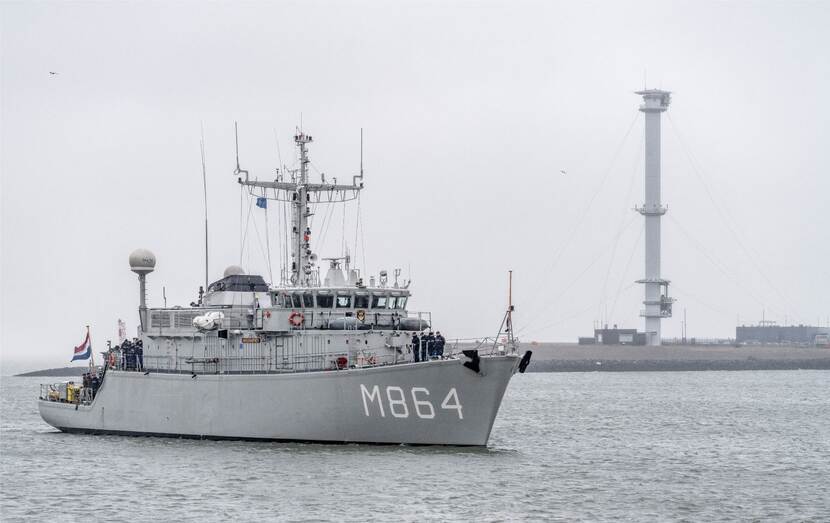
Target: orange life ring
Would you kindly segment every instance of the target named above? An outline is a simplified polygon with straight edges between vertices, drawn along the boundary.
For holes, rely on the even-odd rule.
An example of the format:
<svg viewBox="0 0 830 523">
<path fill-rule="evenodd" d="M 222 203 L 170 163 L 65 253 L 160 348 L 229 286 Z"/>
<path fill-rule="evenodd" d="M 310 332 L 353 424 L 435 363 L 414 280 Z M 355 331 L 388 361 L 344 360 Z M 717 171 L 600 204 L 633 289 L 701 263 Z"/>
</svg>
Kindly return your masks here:
<svg viewBox="0 0 830 523">
<path fill-rule="evenodd" d="M 289 316 L 288 320 L 291 325 L 295 327 L 301 326 L 304 322 L 304 318 L 303 314 L 297 311 L 293 311 Z"/>
</svg>

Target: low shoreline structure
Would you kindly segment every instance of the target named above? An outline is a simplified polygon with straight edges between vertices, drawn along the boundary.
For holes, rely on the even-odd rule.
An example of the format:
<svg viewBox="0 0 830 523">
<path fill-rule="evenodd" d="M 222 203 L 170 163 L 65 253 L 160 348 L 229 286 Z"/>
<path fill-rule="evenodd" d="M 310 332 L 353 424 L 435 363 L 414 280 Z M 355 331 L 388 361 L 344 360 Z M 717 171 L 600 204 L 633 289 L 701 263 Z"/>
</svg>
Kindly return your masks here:
<svg viewBox="0 0 830 523">
<path fill-rule="evenodd" d="M 796 370 L 801 369 L 830 370 L 830 348 L 786 346 L 674 345 L 655 347 L 623 345 L 587 345 L 552 343 L 524 343 L 521 348 L 533 350 L 533 359 L 527 372 L 611 372 L 749 370 Z"/>
<path fill-rule="evenodd" d="M 31 371 L 13 375 L 16 377 L 40 377 L 44 376 L 63 377 L 70 377 L 81 376 L 90 370 L 88 366 L 80 366 L 76 367 L 63 367 Z"/>
<path fill-rule="evenodd" d="M 574 361 L 552 360 L 537 362 L 529 366 L 527 372 L 613 372 L 684 371 L 735 371 L 758 370 L 830 370 L 830 359 L 826 360 L 725 360 L 707 361 L 691 360 L 669 361 L 609 360 L 587 361 Z"/>
<path fill-rule="evenodd" d="M 830 348 L 783 346 L 670 345 L 656 347 L 621 345 L 584 345 L 560 343 L 522 343 L 521 350 L 533 350 L 533 356 L 527 372 L 608 372 L 750 370 L 796 370 L 801 369 L 830 370 Z M 89 369 L 85 366 L 37 370 L 16 375 L 22 377 L 56 376 L 63 377 L 80 376 Z"/>
</svg>

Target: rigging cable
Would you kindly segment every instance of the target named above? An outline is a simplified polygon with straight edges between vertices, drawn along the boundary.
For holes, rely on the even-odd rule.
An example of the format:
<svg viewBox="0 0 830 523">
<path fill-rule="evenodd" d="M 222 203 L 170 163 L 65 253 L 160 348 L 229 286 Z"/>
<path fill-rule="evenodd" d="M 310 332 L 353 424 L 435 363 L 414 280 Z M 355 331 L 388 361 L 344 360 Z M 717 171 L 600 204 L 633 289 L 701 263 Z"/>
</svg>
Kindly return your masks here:
<svg viewBox="0 0 830 523">
<path fill-rule="evenodd" d="M 360 206 L 358 206 L 358 223 L 360 230 L 360 235 L 361 249 L 362 255 L 361 260 L 363 263 L 363 276 L 364 278 L 368 276 L 367 271 L 366 255 L 365 246 L 365 233 L 364 233 L 362 216 Z"/>
<path fill-rule="evenodd" d="M 701 299 L 696 295 L 680 287 L 673 283 L 676 294 L 678 291 L 681 296 L 685 296 L 690 298 L 711 310 L 725 316 L 731 316 L 734 312 L 725 311 Z"/>
<path fill-rule="evenodd" d="M 243 226 L 244 218 L 244 186 L 240 184 L 240 214 L 239 227 L 240 249 L 240 260 L 239 264 L 242 265 L 243 264 L 244 244 L 244 230 Z"/>
<path fill-rule="evenodd" d="M 613 156 L 610 164 L 602 176 L 601 180 L 592 193 L 587 205 L 574 224 L 568 235 L 554 256 L 551 264 L 545 269 L 544 273 L 552 273 L 566 250 L 570 245 L 591 209 L 598 195 L 605 184 L 627 140 L 639 118 L 639 110 L 636 110 L 628 127 Z M 538 285 L 533 300 L 543 291 L 543 285 Z"/>
<path fill-rule="evenodd" d="M 762 299 L 756 296 L 753 292 L 742 285 L 737 278 L 733 277 L 726 268 L 725 264 L 718 261 L 704 248 L 702 244 L 695 239 L 672 215 L 666 215 L 669 219 L 677 228 L 689 241 L 691 245 L 711 263 L 713 267 L 723 274 L 726 279 L 745 293 L 765 309 L 769 309 L 776 313 L 781 313 L 773 307 L 769 307 Z"/>
<path fill-rule="evenodd" d="M 347 252 L 347 244 L 345 232 L 346 228 L 345 226 L 346 222 L 346 206 L 344 203 L 343 208 L 342 222 L 341 241 L 341 247 L 343 256 L 345 256 Z"/>
<path fill-rule="evenodd" d="M 601 316 L 602 306 L 606 305 L 606 317 L 604 323 L 608 323 L 607 312 L 607 299 L 606 294 L 607 286 L 614 263 L 619 242 L 622 236 L 625 212 L 629 210 L 626 202 L 630 201 L 631 196 L 635 184 L 636 176 L 640 166 L 640 160 L 643 156 L 638 154 L 633 172 L 632 173 L 627 192 L 623 201 L 624 203 L 623 212 L 620 217 L 620 227 L 617 232 L 616 239 L 613 245 L 608 267 L 604 279 L 600 296 L 601 298 L 598 307 L 598 316 Z M 645 138 L 644 133 L 643 134 L 641 142 L 641 149 Z"/>
<path fill-rule="evenodd" d="M 614 317 L 616 307 L 620 296 L 623 290 L 622 286 L 626 280 L 628 270 L 644 233 L 644 226 L 640 228 L 638 236 L 633 245 L 631 252 L 624 268 L 611 310 L 611 317 Z M 632 282 L 625 290 L 626 290 L 636 284 L 636 282 Z"/>
<path fill-rule="evenodd" d="M 266 204 L 264 209 L 265 231 L 265 237 L 267 253 L 267 260 L 270 283 L 273 286 L 274 283 L 272 271 L 272 266 L 270 246 L 268 220 L 268 210 L 266 188 L 263 188 L 263 197 L 266 198 Z"/>
<path fill-rule="evenodd" d="M 247 235 L 249 228 L 251 212 L 252 207 L 253 199 L 249 199 L 248 212 L 243 234 L 242 235 L 242 241 L 240 259 L 240 263 L 242 266 L 247 238 Z M 250 266 L 250 248 L 248 254 L 248 266 Z"/>
<path fill-rule="evenodd" d="M 671 129 L 678 140 L 692 168 L 692 171 L 703 186 L 710 201 L 720 216 L 727 229 L 735 241 L 745 254 L 751 261 L 758 272 L 774 292 L 782 299 L 785 304 L 793 310 L 796 310 L 792 303 L 778 288 L 768 276 L 761 266 L 759 260 L 757 253 L 751 253 L 732 226 L 726 213 L 716 200 L 698 167 L 696 162 L 688 146 L 679 131 L 670 114 L 667 114 Z"/>
<path fill-rule="evenodd" d="M 264 261 L 268 262 L 269 258 L 266 254 L 258 228 L 257 223 L 256 225 L 257 219 L 250 222 L 253 226 L 257 240 L 258 246 L 259 244 L 260 251 L 263 256 Z M 273 278 L 270 272 L 270 266 L 269 269 L 269 278 Z M 250 247 L 249 249 L 249 259 L 250 257 Z M 250 267 L 250 260 L 249 265 Z"/>
<path fill-rule="evenodd" d="M 277 201 L 277 190 L 274 188 L 274 200 L 279 207 L 276 212 L 277 232 L 278 257 L 280 265 L 280 284 L 284 284 L 284 270 L 286 266 L 287 257 L 283 248 L 288 246 L 283 244 L 283 234 L 281 216 L 281 211 L 284 207 L 284 203 Z M 278 164 L 277 175 L 278 178 L 284 174 L 285 166 L 282 160 L 280 147 L 276 129 L 274 126 L 273 131 L 277 155 Z"/>
<path fill-rule="evenodd" d="M 520 334 L 533 324 L 533 322 L 550 309 L 554 305 L 581 279 L 602 257 L 602 253 L 606 251 L 605 246 L 592 257 L 592 261 L 586 266 L 583 269 L 576 278 L 572 279 L 566 287 L 556 294 L 556 300 L 552 301 L 544 308 L 540 308 L 534 316 L 527 320 L 527 322 L 519 330 L 516 334 Z M 626 225 L 625 230 L 633 223 L 637 216 L 633 216 Z"/>
<path fill-rule="evenodd" d="M 325 245 L 325 241 L 327 238 L 327 234 L 333 221 L 334 205 L 329 205 L 327 209 L 324 213 L 324 217 L 320 227 L 321 228 L 320 243 L 321 248 Z"/>
<path fill-rule="evenodd" d="M 357 265 L 356 263 L 358 251 L 358 236 L 359 230 L 360 204 L 361 202 L 360 193 L 359 191 L 356 200 L 355 230 L 354 250 L 355 256 L 355 265 Z"/>
</svg>

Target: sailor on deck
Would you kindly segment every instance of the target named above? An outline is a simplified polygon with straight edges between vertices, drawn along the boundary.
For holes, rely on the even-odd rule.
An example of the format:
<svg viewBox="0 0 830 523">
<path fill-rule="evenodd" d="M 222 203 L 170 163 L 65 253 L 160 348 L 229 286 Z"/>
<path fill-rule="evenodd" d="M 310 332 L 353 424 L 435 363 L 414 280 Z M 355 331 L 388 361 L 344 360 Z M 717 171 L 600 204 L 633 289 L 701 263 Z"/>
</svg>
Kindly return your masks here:
<svg viewBox="0 0 830 523">
<path fill-rule="evenodd" d="M 134 350 L 137 363 L 137 370 L 143 370 L 143 341 L 139 339 L 135 341 L 135 346 Z"/>
<path fill-rule="evenodd" d="M 412 335 L 411 344 L 412 348 L 414 357 L 414 362 L 419 362 L 420 360 L 419 356 L 420 350 L 420 339 L 418 336 L 417 332 Z"/>
<path fill-rule="evenodd" d="M 439 359 L 443 358 L 444 349 L 445 343 L 445 338 L 441 334 L 439 330 L 435 337 L 435 347 L 434 352 L 435 356 Z"/>
<path fill-rule="evenodd" d="M 427 340 L 427 350 L 430 360 L 435 356 L 435 337 L 430 330 L 426 338 Z"/>
</svg>

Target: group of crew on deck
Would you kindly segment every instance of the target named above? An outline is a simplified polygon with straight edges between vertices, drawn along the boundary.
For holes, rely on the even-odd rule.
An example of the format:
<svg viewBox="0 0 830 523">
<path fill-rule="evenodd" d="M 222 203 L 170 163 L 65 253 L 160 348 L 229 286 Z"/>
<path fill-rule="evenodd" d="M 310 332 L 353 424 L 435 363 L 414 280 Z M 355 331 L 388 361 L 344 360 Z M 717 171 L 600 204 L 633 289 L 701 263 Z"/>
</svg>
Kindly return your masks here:
<svg viewBox="0 0 830 523">
<path fill-rule="evenodd" d="M 143 341 L 137 338 L 130 340 L 126 340 L 119 346 L 117 345 L 109 349 L 107 356 L 108 363 L 110 368 L 119 368 L 122 370 L 143 370 Z"/>
<path fill-rule="evenodd" d="M 427 361 L 431 359 L 439 359 L 443 358 L 445 339 L 438 330 L 434 335 L 432 331 L 427 332 L 422 332 L 419 337 L 417 332 L 413 334 L 410 347 L 414 355 L 414 362 Z"/>
<path fill-rule="evenodd" d="M 89 400 L 93 399 L 97 393 L 97 392 L 100 387 L 102 379 L 97 372 L 93 372 L 83 373 L 82 380 L 82 384 L 84 389 L 88 389 L 90 391 L 90 395 Z"/>
</svg>

